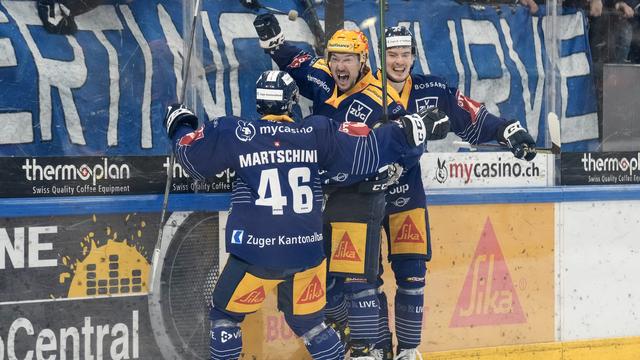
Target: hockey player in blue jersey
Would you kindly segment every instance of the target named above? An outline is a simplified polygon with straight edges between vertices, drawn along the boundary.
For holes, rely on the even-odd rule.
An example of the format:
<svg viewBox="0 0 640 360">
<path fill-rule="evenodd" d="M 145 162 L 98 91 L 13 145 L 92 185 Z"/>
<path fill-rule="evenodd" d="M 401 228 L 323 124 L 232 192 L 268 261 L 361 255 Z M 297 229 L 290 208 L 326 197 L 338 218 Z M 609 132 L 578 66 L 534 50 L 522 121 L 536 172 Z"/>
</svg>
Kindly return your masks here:
<svg viewBox="0 0 640 360">
<path fill-rule="evenodd" d="M 198 127 L 198 120 L 190 110 L 180 104 L 169 107 L 165 119 L 165 127 L 172 142 L 177 159 L 194 179 L 204 180 L 227 168 L 234 169 L 237 177 L 233 185 L 230 213 L 226 228 L 225 241 L 230 257 L 213 292 L 212 307 L 209 316 L 211 321 L 210 348 L 211 359 L 222 360 L 238 359 L 242 348 L 242 335 L 239 326 L 246 314 L 258 311 L 270 290 L 278 288 L 278 309 L 284 312 L 286 321 L 296 335 L 302 338 L 313 359 L 344 359 L 344 348 L 335 331 L 323 323 L 326 297 L 326 265 L 324 257 L 321 212 L 323 200 L 319 171 L 349 174 L 354 180 L 375 174 L 380 167 L 408 154 L 423 151 L 422 143 L 426 138 L 425 124 L 419 115 L 410 115 L 374 130 L 357 123 L 337 123 L 323 116 L 311 116 L 299 122 L 292 121 L 291 110 L 297 99 L 298 89 L 292 78 L 283 71 L 267 71 L 258 79 L 256 87 L 257 109 L 262 116 L 260 120 L 253 121 L 231 116 L 217 118 Z"/>
<path fill-rule="evenodd" d="M 509 121 L 489 113 L 485 106 L 467 97 L 456 89 L 449 86 L 444 79 L 436 76 L 411 73 L 416 54 L 416 44 L 412 33 L 404 26 L 386 28 L 385 32 L 386 50 L 386 69 L 388 77 L 390 95 L 397 99 L 409 113 L 426 108 L 437 108 L 450 117 L 450 130 L 466 141 L 476 144 L 495 140 L 509 147 L 516 157 L 531 161 L 536 155 L 534 140 L 516 120 Z M 421 341 L 426 269 L 426 263 L 431 257 L 431 249 L 425 193 L 421 177 L 420 163 L 404 171 L 397 184 L 391 186 L 387 192 L 387 206 L 385 223 L 391 267 L 394 273 L 397 289 L 394 301 L 395 315 L 395 326 L 398 346 L 396 359 L 415 360 L 418 355 L 417 348 Z M 391 350 L 391 336 L 388 324 L 386 295 L 380 291 L 379 298 L 381 309 L 379 341 L 375 349 L 384 349 L 385 359 L 393 358 Z"/>
<path fill-rule="evenodd" d="M 349 323 L 351 338 L 351 359 L 372 359 L 371 351 L 377 335 L 379 306 L 376 290 L 376 278 L 380 257 L 380 231 L 384 215 L 386 180 L 360 183 L 356 186 L 345 187 L 340 178 L 333 178 L 327 189 L 329 195 L 323 216 L 325 224 L 324 233 L 327 238 L 329 267 L 327 317 L 331 324 L 342 330 Z M 373 76 L 367 64 L 369 50 L 368 41 L 362 32 L 351 30 L 338 30 L 327 42 L 327 58 L 316 57 L 285 41 L 284 36 L 274 15 L 264 14 L 257 17 L 254 23 L 261 45 L 281 69 L 291 74 L 301 88 L 301 93 L 313 101 L 313 113 L 327 115 L 339 121 L 359 121 L 371 126 L 383 116 L 383 106 L 387 106 L 391 119 L 407 112 L 390 97 L 383 102 L 381 84 Z M 428 112 L 425 116 L 428 120 L 428 139 L 436 139 L 434 133 L 448 131 L 447 119 L 436 112 Z M 419 159 L 419 155 L 412 159 L 414 163 Z"/>
</svg>

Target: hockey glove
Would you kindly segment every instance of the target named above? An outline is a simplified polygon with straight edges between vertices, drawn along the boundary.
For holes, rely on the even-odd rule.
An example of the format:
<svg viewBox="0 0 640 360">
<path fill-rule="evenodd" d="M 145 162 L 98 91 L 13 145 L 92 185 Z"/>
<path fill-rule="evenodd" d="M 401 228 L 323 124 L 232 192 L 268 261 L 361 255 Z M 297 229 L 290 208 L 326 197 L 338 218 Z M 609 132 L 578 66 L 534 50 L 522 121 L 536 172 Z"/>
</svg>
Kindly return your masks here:
<svg viewBox="0 0 640 360">
<path fill-rule="evenodd" d="M 190 127 L 194 130 L 198 128 L 198 119 L 191 110 L 182 104 L 174 104 L 167 107 L 167 112 L 164 119 L 164 125 L 167 132 L 168 137 L 172 138 L 177 128 L 181 125 L 185 125 Z"/>
<path fill-rule="evenodd" d="M 500 144 L 508 146 L 516 158 L 523 159 L 530 161 L 534 159 L 536 155 L 535 142 L 529 133 L 520 125 L 519 121 L 511 120 L 498 129 L 498 134 L 497 139 Z"/>
<path fill-rule="evenodd" d="M 262 14 L 257 16 L 253 23 L 259 38 L 260 46 L 267 52 L 277 49 L 284 41 L 284 36 L 277 20 L 273 14 L 267 13 L 269 14 Z"/>
<path fill-rule="evenodd" d="M 423 109 L 418 112 L 418 114 L 423 120 L 425 124 L 427 134 L 426 137 L 427 140 L 438 140 L 446 138 L 447 135 L 450 130 L 450 124 L 449 117 L 442 111 L 437 108 L 429 108 L 427 109 Z"/>
<path fill-rule="evenodd" d="M 395 121 L 401 128 L 403 128 L 409 144 L 414 147 L 423 144 L 426 139 L 427 135 L 427 131 L 423 119 L 420 115 L 416 114 L 409 114 L 402 117 Z"/>
</svg>

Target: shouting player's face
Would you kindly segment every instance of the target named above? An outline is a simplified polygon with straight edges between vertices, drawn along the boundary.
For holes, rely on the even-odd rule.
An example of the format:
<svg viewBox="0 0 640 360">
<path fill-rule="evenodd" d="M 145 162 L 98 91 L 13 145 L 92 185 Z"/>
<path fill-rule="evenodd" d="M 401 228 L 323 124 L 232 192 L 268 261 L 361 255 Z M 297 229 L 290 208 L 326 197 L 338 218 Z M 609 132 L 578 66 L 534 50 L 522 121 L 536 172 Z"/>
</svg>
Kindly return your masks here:
<svg viewBox="0 0 640 360">
<path fill-rule="evenodd" d="M 415 58 L 411 51 L 411 47 L 395 47 L 386 50 L 386 67 L 389 80 L 398 83 L 404 82 L 408 77 Z"/>
<path fill-rule="evenodd" d="M 360 72 L 361 65 L 357 54 L 350 54 L 332 53 L 329 59 L 329 67 L 333 77 L 340 91 L 345 92 L 349 90 L 354 86 L 358 79 Z"/>
</svg>

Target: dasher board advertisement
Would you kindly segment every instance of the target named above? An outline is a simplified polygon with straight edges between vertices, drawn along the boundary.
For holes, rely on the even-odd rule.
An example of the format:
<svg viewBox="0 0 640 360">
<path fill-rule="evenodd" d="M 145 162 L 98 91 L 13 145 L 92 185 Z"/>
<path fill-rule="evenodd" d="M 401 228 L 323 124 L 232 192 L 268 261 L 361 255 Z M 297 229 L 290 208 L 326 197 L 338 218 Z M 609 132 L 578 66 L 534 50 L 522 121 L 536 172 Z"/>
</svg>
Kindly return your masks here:
<svg viewBox="0 0 640 360">
<path fill-rule="evenodd" d="M 587 153 L 580 152 L 576 153 L 563 153 L 561 159 L 561 185 L 606 185 L 629 184 L 640 184 L 640 152 L 591 152 Z"/>
<path fill-rule="evenodd" d="M 425 189 L 442 188 L 467 188 L 490 187 L 530 187 L 534 186 L 543 187 L 553 185 L 554 177 L 554 159 L 552 154 L 538 154 L 534 160 L 529 162 L 515 158 L 510 151 L 502 152 L 479 152 L 457 153 L 424 153 L 421 159 L 422 176 Z"/>
</svg>

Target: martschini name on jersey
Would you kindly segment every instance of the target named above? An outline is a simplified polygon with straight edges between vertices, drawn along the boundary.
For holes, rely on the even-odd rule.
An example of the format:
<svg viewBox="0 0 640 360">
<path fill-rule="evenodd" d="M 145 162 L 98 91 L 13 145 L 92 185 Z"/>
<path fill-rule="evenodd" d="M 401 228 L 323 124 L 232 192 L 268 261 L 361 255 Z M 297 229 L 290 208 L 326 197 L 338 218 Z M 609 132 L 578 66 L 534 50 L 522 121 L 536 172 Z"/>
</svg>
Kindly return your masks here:
<svg viewBox="0 0 640 360">
<path fill-rule="evenodd" d="M 284 163 L 317 163 L 317 150 L 285 149 L 281 150 L 277 150 L 261 151 L 239 155 L 240 168 L 243 168 L 251 166 Z"/>
<path fill-rule="evenodd" d="M 266 126 L 259 127 L 260 134 L 266 134 L 274 136 L 279 133 L 298 134 L 308 134 L 313 132 L 313 127 L 312 126 L 296 128 L 298 127 L 292 127 L 281 125 L 270 125 Z"/>
</svg>

